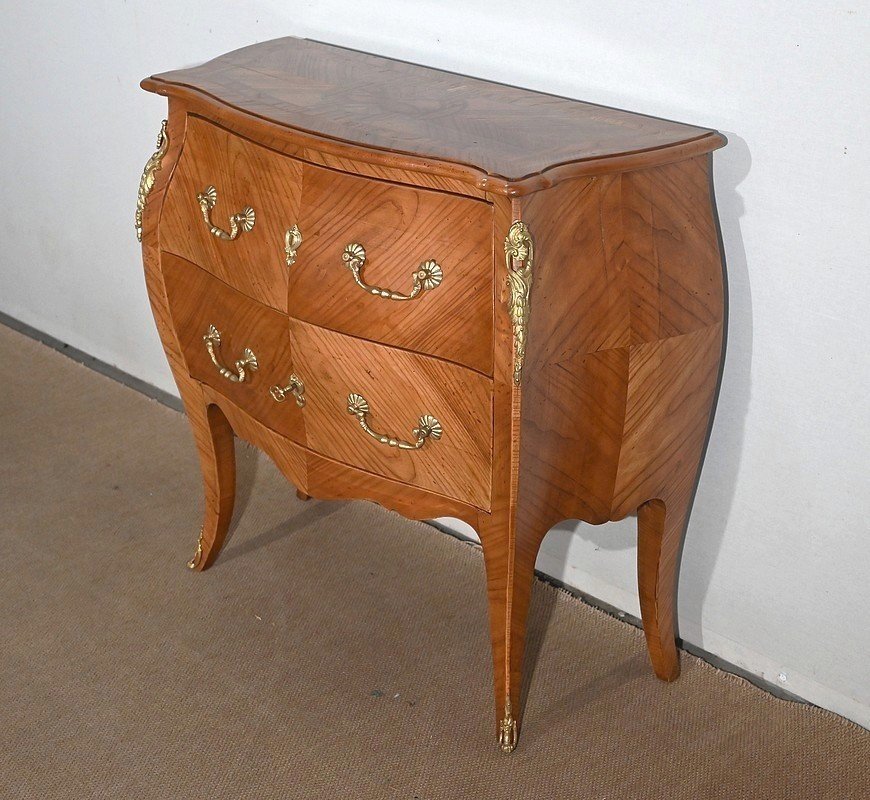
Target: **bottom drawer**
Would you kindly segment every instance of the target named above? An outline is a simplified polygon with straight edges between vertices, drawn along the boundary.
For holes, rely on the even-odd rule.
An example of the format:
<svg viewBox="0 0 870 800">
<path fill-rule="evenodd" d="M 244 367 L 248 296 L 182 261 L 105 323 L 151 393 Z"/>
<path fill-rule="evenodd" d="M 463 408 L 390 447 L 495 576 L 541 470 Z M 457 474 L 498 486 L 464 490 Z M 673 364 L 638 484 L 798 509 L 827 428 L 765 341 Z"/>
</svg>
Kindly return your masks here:
<svg viewBox="0 0 870 800">
<path fill-rule="evenodd" d="M 451 497 L 490 510 L 492 426 L 492 380 L 478 373 L 449 362 L 361 340 L 292 319 L 290 325 L 295 371 L 305 384 L 306 403 L 303 412 L 308 447 L 324 455 L 362 469 Z"/>
<path fill-rule="evenodd" d="M 492 426 L 492 382 L 486 376 L 456 364 L 359 339 L 295 320 L 247 297 L 190 262 L 167 253 L 160 254 L 170 312 L 189 373 L 195 379 L 211 387 L 263 425 L 324 456 L 372 473 L 490 510 Z M 304 384 L 304 405 L 299 408 L 292 395 L 277 403 L 270 390 L 273 386 L 287 386 L 292 373 Z M 256 359 L 256 369 L 245 360 Z"/>
<path fill-rule="evenodd" d="M 305 438 L 303 417 L 292 396 L 279 404 L 269 391 L 272 386 L 285 387 L 293 370 L 288 318 L 283 314 L 250 299 L 192 263 L 167 253 L 161 253 L 161 262 L 171 316 L 189 372 L 193 378 L 212 387 L 265 425 L 302 444 Z M 240 364 L 244 376 L 241 381 L 237 362 L 245 359 L 246 350 L 256 358 L 256 366 Z"/>
</svg>

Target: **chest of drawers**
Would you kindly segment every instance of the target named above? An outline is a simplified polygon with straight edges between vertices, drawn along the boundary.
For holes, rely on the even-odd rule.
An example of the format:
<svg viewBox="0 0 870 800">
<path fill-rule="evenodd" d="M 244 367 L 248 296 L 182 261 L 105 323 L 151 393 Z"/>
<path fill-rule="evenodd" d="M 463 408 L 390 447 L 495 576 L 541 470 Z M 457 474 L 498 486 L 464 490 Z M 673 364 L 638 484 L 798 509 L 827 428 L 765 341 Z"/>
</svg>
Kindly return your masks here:
<svg viewBox="0 0 870 800">
<path fill-rule="evenodd" d="M 169 115 L 142 176 L 136 213 L 150 303 L 198 447 L 205 488 L 205 515 L 191 569 L 205 570 L 219 554 L 231 520 L 235 491 L 234 434 L 266 451 L 303 497 L 367 499 L 414 518 L 458 517 L 478 530 L 485 558 L 493 655 L 497 739 L 504 752 L 515 748 L 522 714 L 520 691 L 525 626 L 536 554 L 547 531 L 564 518 L 600 523 L 638 513 L 638 583 L 645 633 L 654 672 L 665 681 L 679 676 L 674 617 L 678 560 L 715 401 L 724 336 L 723 270 L 711 184 L 711 154 L 725 139 L 713 131 L 491 83 L 304 40 L 282 39 L 242 49 L 195 68 L 147 78 L 142 87 L 169 97 Z"/>
</svg>

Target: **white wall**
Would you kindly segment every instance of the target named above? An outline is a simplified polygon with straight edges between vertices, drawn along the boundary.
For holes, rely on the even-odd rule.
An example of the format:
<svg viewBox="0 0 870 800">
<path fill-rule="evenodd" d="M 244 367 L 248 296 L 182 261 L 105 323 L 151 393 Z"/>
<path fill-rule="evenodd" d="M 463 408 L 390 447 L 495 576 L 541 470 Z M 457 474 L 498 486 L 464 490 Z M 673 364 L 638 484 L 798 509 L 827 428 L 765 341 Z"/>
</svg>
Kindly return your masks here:
<svg viewBox="0 0 870 800">
<path fill-rule="evenodd" d="M 0 310 L 165 389 L 174 390 L 148 309 L 132 222 L 137 181 L 165 110 L 164 100 L 138 90 L 138 80 L 149 74 L 198 62 L 239 46 L 283 35 L 306 36 L 501 81 L 716 128 L 728 134 L 730 145 L 715 155 L 715 179 L 730 276 L 730 335 L 722 395 L 682 562 L 679 602 L 681 634 L 688 640 L 775 682 L 800 695 L 870 726 L 870 556 L 868 550 L 870 507 L 868 227 L 868 4 L 784 0 L 690 3 L 678 0 L 491 2 L 392 2 L 388 0 L 303 2 L 205 0 L 5 3 L 0 40 L 3 76 L 0 194 Z M 548 535 L 538 567 L 636 615 L 633 523 L 595 527 L 566 524 Z"/>
</svg>

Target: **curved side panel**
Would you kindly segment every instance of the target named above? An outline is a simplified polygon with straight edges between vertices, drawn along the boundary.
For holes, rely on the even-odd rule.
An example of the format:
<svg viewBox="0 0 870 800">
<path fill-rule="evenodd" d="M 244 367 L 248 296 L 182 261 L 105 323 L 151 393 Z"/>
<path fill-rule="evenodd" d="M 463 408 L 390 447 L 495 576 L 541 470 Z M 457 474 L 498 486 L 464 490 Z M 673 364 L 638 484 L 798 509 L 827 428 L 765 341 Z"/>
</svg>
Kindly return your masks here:
<svg viewBox="0 0 870 800">
<path fill-rule="evenodd" d="M 639 171 L 570 180 L 515 203 L 514 216 L 527 225 L 535 246 L 534 276 L 528 309 L 525 359 L 519 391 L 519 477 L 510 515 L 516 517 L 503 547 L 491 531 L 482 534 L 489 590 L 501 747 L 510 750 L 522 721 L 521 686 L 525 629 L 536 556 L 547 530 L 563 519 L 579 519 L 596 524 L 623 517 L 640 506 L 638 582 L 649 653 L 657 676 L 670 681 L 679 675 L 674 618 L 678 556 L 705 443 L 719 375 L 724 318 L 722 265 L 710 195 L 708 158 L 698 158 Z"/>
<path fill-rule="evenodd" d="M 531 197 L 522 213 L 537 242 L 539 265 L 534 286 L 523 398 L 519 514 L 525 525 L 545 530 L 563 519 L 577 518 L 594 524 L 624 517 L 649 500 L 691 493 L 699 467 L 718 382 L 724 322 L 724 281 L 709 187 L 709 157 L 641 171 L 570 181 Z"/>
<path fill-rule="evenodd" d="M 156 173 L 141 216 L 142 232 L 141 238 L 144 270 L 149 299 L 157 328 L 174 377 L 184 400 L 185 391 L 196 394 L 195 384 L 188 376 L 171 319 L 160 265 L 158 226 L 167 190 L 182 151 L 186 132 L 187 117 L 183 109 L 170 101 L 166 132 L 168 144 L 160 169 Z"/>
</svg>

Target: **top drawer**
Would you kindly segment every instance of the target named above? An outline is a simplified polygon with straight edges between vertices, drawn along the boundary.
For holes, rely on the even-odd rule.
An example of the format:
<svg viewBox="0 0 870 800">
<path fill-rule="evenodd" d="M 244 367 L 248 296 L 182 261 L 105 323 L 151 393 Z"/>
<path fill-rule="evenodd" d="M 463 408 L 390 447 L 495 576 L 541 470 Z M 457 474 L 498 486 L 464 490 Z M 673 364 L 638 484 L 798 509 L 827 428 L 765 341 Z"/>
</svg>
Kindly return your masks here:
<svg viewBox="0 0 870 800">
<path fill-rule="evenodd" d="M 189 116 L 184 148 L 167 191 L 159 227 L 161 248 L 195 263 L 251 298 L 281 311 L 287 310 L 287 269 L 284 250 L 284 236 L 298 218 L 302 189 L 302 163 L 249 142 L 197 117 Z M 242 221 L 234 239 L 228 240 L 212 232 L 212 227 L 221 229 L 225 235 L 233 233 L 230 217 L 242 214 L 248 208 L 253 210 L 253 226 L 248 231 Z M 214 205 L 207 210 L 211 224 L 206 223 L 198 197 L 205 194 L 208 187 L 213 187 Z"/>
<path fill-rule="evenodd" d="M 167 192 L 160 225 L 160 248 L 192 261 L 251 298 L 304 321 L 344 333 L 457 362 L 491 376 L 492 368 L 493 278 L 491 205 L 481 200 L 366 178 L 303 162 L 255 144 L 201 119 L 190 115 L 183 151 Z"/>
</svg>

